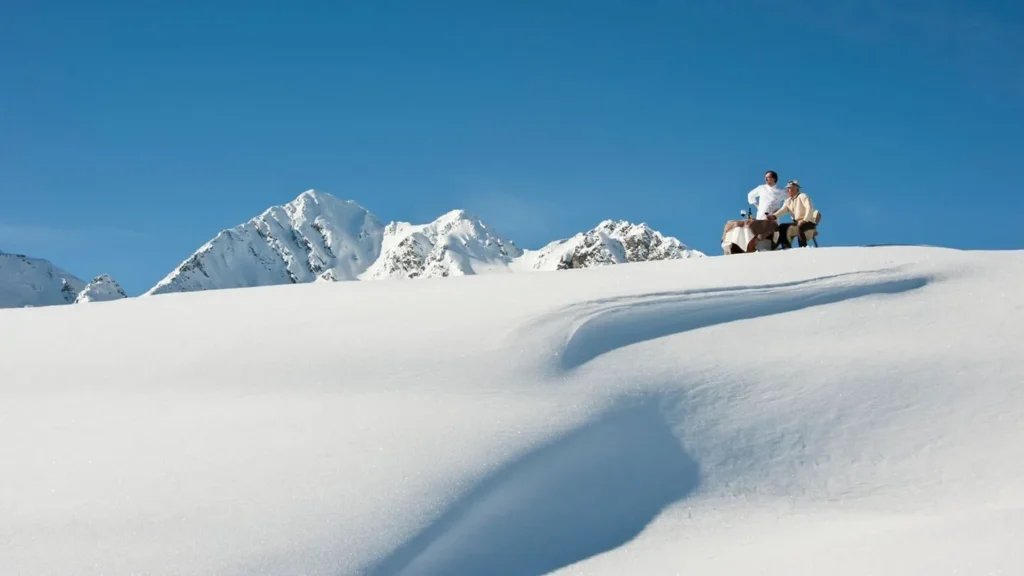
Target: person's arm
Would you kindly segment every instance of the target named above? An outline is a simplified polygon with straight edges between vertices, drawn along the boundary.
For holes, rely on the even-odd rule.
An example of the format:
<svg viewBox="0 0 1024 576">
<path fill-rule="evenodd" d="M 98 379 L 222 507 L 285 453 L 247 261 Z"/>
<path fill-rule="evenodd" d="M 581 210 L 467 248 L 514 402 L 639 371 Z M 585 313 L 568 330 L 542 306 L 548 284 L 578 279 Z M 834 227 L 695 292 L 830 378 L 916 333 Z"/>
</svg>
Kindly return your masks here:
<svg viewBox="0 0 1024 576">
<path fill-rule="evenodd" d="M 790 200 L 786 199 L 783 204 L 781 208 L 774 213 L 774 215 L 777 219 L 781 217 L 788 213 L 791 213 L 789 205 L 790 205 Z"/>
<path fill-rule="evenodd" d="M 812 222 L 814 208 L 810 197 L 805 194 L 803 196 L 803 203 L 805 204 L 806 210 L 805 215 L 806 215 L 804 220 L 807 222 Z"/>
<path fill-rule="evenodd" d="M 759 192 L 759 187 L 752 190 L 748 193 L 747 199 L 749 205 L 757 205 L 757 199 Z"/>
</svg>

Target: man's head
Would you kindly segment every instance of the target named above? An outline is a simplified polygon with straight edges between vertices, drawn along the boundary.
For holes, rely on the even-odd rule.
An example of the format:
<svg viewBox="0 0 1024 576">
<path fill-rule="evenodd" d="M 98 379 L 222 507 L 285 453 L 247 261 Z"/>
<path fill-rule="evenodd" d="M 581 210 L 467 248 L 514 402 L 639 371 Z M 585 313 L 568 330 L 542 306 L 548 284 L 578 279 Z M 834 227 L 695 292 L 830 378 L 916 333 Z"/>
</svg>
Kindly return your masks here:
<svg viewBox="0 0 1024 576">
<path fill-rule="evenodd" d="M 787 183 L 786 187 L 789 197 L 793 197 L 797 196 L 800 192 L 801 188 L 800 183 L 796 180 L 791 180 Z"/>
<path fill-rule="evenodd" d="M 770 186 L 774 186 L 778 181 L 777 172 L 769 170 L 765 174 L 765 180 Z"/>
</svg>

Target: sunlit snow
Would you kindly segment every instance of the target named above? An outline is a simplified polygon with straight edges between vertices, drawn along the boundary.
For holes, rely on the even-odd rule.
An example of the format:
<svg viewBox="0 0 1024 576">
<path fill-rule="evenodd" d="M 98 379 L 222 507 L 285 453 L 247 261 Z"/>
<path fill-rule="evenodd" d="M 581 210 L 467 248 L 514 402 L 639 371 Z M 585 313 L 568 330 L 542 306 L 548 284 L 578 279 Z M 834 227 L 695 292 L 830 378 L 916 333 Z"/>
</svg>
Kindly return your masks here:
<svg viewBox="0 0 1024 576">
<path fill-rule="evenodd" d="M 890 247 L 801 249 L 745 255 L 670 260 L 536 274 L 492 274 L 404 281 L 327 282 L 169 294 L 76 306 L 0 310 L 0 463 L 0 573 L 44 575 L 441 574 L 1013 574 L 1024 573 L 1024 424 L 1024 304 L 1020 299 L 1024 253 Z"/>
</svg>

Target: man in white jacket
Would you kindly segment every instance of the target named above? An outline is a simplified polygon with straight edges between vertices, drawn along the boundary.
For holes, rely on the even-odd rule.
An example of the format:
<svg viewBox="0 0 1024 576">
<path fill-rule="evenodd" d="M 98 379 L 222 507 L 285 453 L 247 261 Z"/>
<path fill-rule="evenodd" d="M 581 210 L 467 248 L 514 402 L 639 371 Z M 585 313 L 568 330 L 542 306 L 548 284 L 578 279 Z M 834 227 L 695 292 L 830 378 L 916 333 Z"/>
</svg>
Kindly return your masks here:
<svg viewBox="0 0 1024 576">
<path fill-rule="evenodd" d="M 748 192 L 748 204 L 753 205 L 757 204 L 758 210 L 757 219 L 762 220 L 766 219 L 769 214 L 772 214 L 781 208 L 786 197 L 786 192 L 777 186 L 778 177 L 775 171 L 767 171 L 765 175 L 765 183 Z"/>
</svg>

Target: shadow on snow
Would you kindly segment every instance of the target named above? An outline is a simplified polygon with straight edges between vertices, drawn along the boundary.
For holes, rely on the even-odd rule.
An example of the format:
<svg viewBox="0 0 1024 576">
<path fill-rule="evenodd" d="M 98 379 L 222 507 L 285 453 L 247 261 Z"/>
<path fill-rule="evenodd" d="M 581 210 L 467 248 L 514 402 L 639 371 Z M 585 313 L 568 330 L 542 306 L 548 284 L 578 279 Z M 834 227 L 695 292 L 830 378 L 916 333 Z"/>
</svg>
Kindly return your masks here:
<svg viewBox="0 0 1024 576">
<path fill-rule="evenodd" d="M 725 323 L 780 314 L 872 295 L 901 293 L 921 288 L 928 284 L 929 278 L 915 277 L 844 286 L 811 284 L 784 288 L 772 288 L 720 294 L 704 297 L 692 295 L 641 299 L 608 307 L 595 313 L 584 321 L 570 336 L 558 361 L 562 370 L 574 369 L 603 354 L 629 345 L 662 337 Z"/>
<path fill-rule="evenodd" d="M 373 575 L 414 574 L 418 575 L 447 574 L 530 575 L 547 573 L 615 548 L 634 538 L 664 507 L 689 495 L 699 484 L 699 466 L 683 450 L 658 408 L 657 399 L 648 398 L 613 410 L 496 471 L 457 501 L 440 517 L 370 570 Z"/>
<path fill-rule="evenodd" d="M 657 398 L 647 398 L 638 403 L 623 405 L 498 469 L 453 503 L 441 516 L 370 569 L 370 575 L 439 574 L 533 575 L 551 572 L 618 547 L 632 540 L 667 506 L 690 495 L 700 484 L 699 465 L 684 451 L 659 410 Z M 636 343 L 714 325 L 790 312 L 872 295 L 902 293 L 926 286 L 930 278 L 919 277 L 884 280 L 845 286 L 822 282 L 825 278 L 784 285 L 734 288 L 710 293 L 663 293 L 630 300 L 610 299 L 583 305 L 599 307 L 571 334 L 558 361 L 562 370 L 571 370 L 603 354 Z"/>
</svg>

